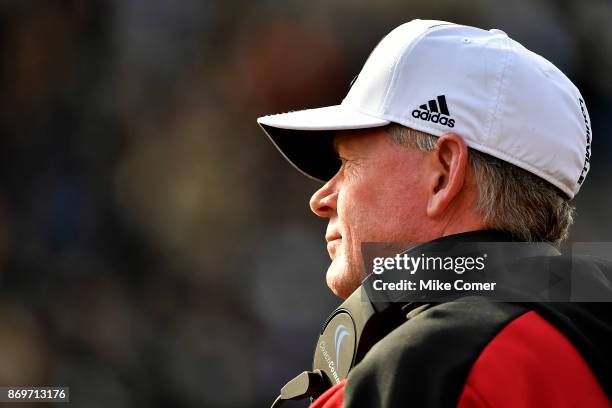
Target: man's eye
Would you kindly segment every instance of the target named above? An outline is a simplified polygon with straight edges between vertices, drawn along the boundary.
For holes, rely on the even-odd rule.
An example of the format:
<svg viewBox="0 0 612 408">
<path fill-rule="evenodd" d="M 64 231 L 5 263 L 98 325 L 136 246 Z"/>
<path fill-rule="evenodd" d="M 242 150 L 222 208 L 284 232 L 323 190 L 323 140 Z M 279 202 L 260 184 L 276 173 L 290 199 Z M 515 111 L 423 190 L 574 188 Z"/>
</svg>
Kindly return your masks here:
<svg viewBox="0 0 612 408">
<path fill-rule="evenodd" d="M 358 163 L 354 160 L 340 157 L 341 163 L 341 169 L 345 172 L 349 173 L 354 173 Z"/>
</svg>

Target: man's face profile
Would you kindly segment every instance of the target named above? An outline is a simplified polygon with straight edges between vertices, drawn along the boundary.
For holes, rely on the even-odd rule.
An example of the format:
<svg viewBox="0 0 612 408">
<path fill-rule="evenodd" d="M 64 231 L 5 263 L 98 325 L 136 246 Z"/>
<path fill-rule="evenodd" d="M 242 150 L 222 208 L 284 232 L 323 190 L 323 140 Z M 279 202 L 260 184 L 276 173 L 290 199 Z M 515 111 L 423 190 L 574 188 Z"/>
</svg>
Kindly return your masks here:
<svg viewBox="0 0 612 408">
<path fill-rule="evenodd" d="M 449 234 L 481 228 L 480 218 L 474 212 L 475 191 L 471 183 L 471 176 L 467 164 L 467 148 L 463 140 L 455 134 L 447 134 L 439 138 L 436 150 L 428 152 L 395 143 L 383 128 L 338 132 L 335 141 L 336 150 L 343 164 L 334 177 L 314 193 L 310 201 L 310 207 L 316 215 L 329 219 L 325 236 L 328 252 L 332 261 L 326 275 L 327 284 L 336 295 L 346 299 L 360 284 L 365 275 L 361 267 L 361 242 L 378 242 L 415 243 L 424 242 Z"/>
<path fill-rule="evenodd" d="M 336 295 L 345 298 L 360 285 L 362 279 L 360 246 L 362 242 L 381 242 L 385 241 L 404 242 L 420 238 L 426 225 L 423 219 L 426 198 L 423 192 L 425 186 L 419 170 L 424 164 L 426 153 L 415 149 L 402 147 L 392 141 L 383 129 L 339 132 L 335 140 L 336 148 L 342 164 L 337 174 L 315 193 L 309 202 L 312 210 L 317 216 L 330 218 L 325 236 L 329 254 L 332 261 L 327 272 L 327 284 Z"/>
</svg>

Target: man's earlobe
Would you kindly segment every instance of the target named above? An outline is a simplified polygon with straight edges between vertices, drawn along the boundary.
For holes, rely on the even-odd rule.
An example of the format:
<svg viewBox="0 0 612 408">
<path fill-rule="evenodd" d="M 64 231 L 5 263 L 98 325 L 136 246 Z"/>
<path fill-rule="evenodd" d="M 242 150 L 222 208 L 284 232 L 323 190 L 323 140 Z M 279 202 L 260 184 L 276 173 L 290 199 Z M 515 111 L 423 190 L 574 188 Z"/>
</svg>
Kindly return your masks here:
<svg viewBox="0 0 612 408">
<path fill-rule="evenodd" d="M 463 189 L 468 162 L 468 150 L 465 141 L 458 135 L 454 133 L 447 133 L 439 138 L 436 145 L 436 149 L 431 154 L 431 171 L 427 208 L 427 215 L 431 218 L 437 218 L 445 214 L 451 206 L 453 202 L 460 194 Z"/>
</svg>

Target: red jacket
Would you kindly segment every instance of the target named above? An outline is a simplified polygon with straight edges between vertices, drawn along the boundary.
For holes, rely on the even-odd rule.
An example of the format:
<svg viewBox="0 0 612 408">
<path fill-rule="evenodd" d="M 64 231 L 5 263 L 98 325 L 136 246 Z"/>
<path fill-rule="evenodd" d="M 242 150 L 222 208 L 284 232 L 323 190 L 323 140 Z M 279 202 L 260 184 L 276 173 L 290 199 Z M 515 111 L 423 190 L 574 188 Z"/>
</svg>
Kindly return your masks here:
<svg viewBox="0 0 612 408">
<path fill-rule="evenodd" d="M 576 349 L 563 334 L 534 311 L 529 311 L 516 318 L 506 325 L 481 352 L 468 375 L 456 407 L 465 408 L 531 407 L 535 408 L 548 407 L 566 408 L 573 407 L 607 408 L 612 406 L 593 373 Z M 310 408 L 342 408 L 346 380 L 329 389 L 312 404 Z"/>
</svg>

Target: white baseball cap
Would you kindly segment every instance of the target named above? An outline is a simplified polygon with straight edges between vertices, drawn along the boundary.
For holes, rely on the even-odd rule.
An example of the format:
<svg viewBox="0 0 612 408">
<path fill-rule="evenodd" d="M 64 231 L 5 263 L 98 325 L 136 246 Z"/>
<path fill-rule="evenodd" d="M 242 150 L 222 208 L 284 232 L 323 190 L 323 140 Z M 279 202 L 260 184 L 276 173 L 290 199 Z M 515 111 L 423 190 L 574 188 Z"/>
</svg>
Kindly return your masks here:
<svg viewBox="0 0 612 408">
<path fill-rule="evenodd" d="M 589 169 L 592 133 L 590 119 L 583 99 L 578 89 L 559 69 L 546 59 L 530 51 L 498 29 L 486 30 L 441 21 L 414 20 L 393 29 L 374 49 L 342 103 L 337 105 L 259 117 L 257 121 L 283 155 L 300 171 L 316 180 L 327 181 L 336 173 L 340 165 L 333 148 L 333 138 L 337 130 L 358 129 L 385 126 L 392 122 L 437 136 L 453 131 L 463 137 L 469 147 L 508 162 L 539 176 L 560 189 L 571 199 L 577 193 Z"/>
</svg>

